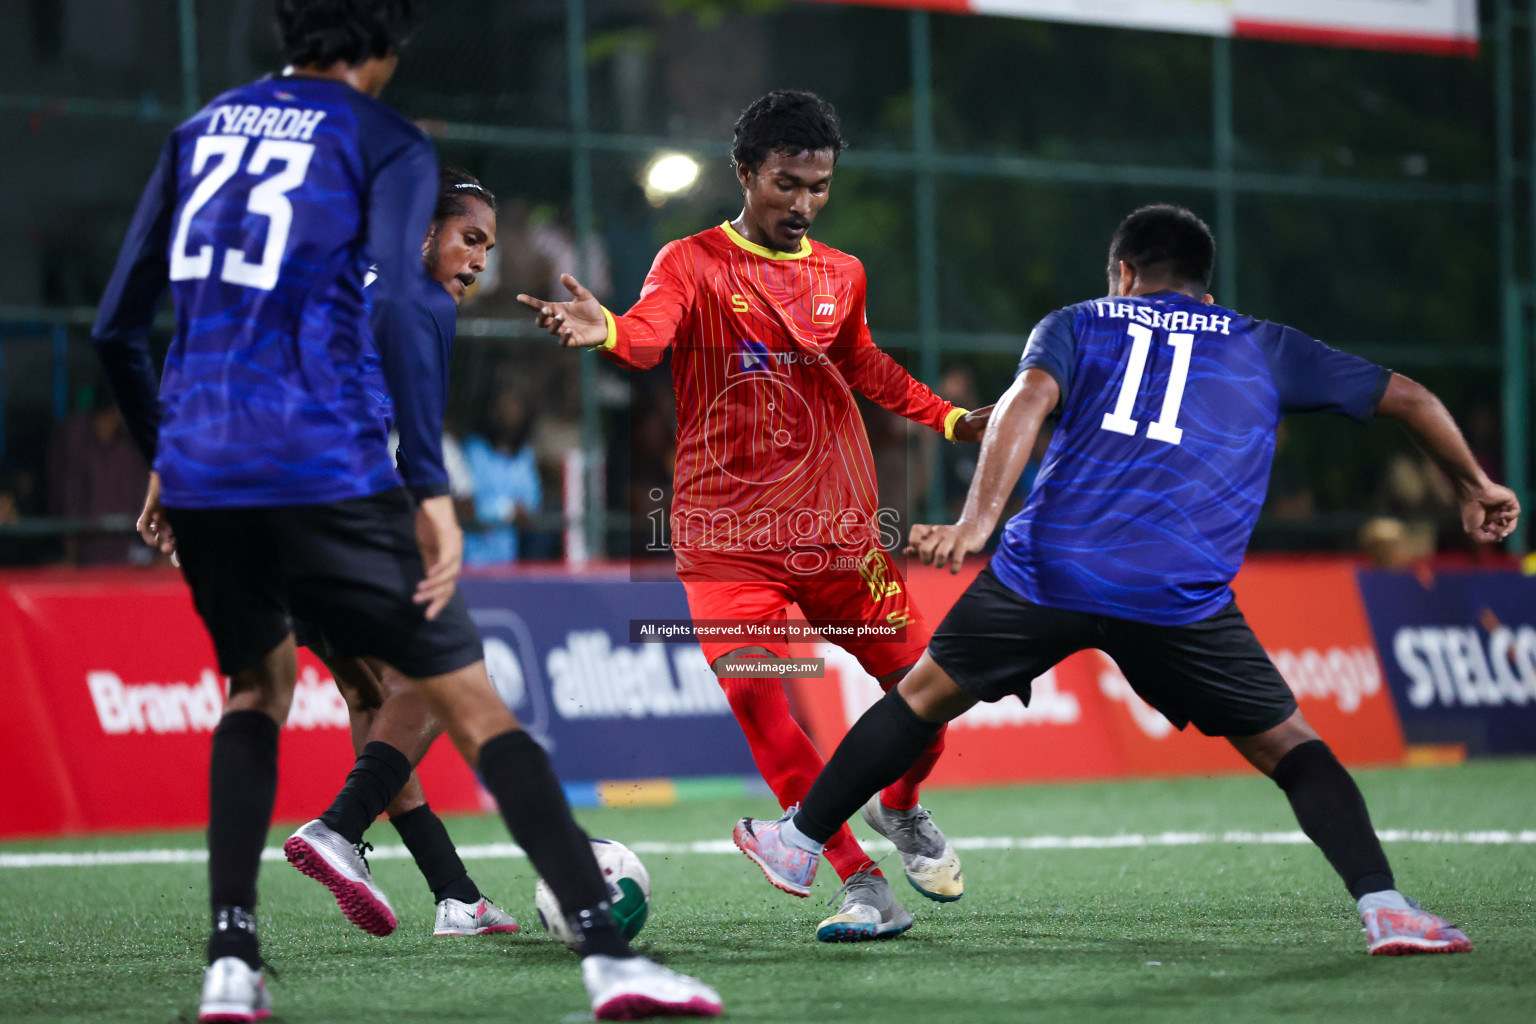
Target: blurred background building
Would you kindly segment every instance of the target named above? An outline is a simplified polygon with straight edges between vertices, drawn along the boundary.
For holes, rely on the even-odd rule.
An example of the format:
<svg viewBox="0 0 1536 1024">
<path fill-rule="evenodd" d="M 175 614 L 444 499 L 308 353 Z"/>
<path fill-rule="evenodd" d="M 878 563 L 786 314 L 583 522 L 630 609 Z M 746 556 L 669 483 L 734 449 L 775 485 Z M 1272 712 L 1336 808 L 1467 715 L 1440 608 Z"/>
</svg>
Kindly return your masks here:
<svg viewBox="0 0 1536 1024">
<path fill-rule="evenodd" d="M 773 87 L 813 88 L 837 104 L 849 144 L 815 237 L 865 261 L 874 338 L 920 377 L 957 402 L 988 403 L 1007 386 L 1030 327 L 1048 311 L 1104 292 L 1104 249 L 1114 224 L 1135 205 L 1178 201 L 1205 215 L 1220 239 L 1216 299 L 1256 316 L 1278 319 L 1427 382 L 1448 401 L 1486 467 L 1529 499 L 1530 447 L 1533 66 L 1532 8 L 1525 0 L 1484 0 L 1472 54 L 1393 52 L 882 7 L 767 0 L 432 0 L 386 99 L 434 135 L 442 160 L 476 173 L 502 200 L 497 258 L 461 310 L 448 429 L 462 451 L 456 488 L 476 562 L 627 554 L 648 513 L 670 501 L 673 408 L 667 367 L 635 376 L 542 339 L 513 298 L 520 290 L 560 299 L 559 273 L 576 272 L 616 311 L 633 302 L 659 245 L 734 216 L 740 205 L 728 158 L 731 123 L 750 99 Z M 142 467 L 103 396 L 87 329 L 124 231 L 166 131 L 224 89 L 279 68 L 266 0 L 0 0 L 0 414 L 0 563 L 124 562 Z M 1446 483 L 1395 429 L 1295 418 L 1286 425 L 1257 549 L 1358 550 L 1393 563 L 1462 546 Z M 921 520 L 954 514 L 975 458 L 865 404 L 888 503 Z"/>
</svg>

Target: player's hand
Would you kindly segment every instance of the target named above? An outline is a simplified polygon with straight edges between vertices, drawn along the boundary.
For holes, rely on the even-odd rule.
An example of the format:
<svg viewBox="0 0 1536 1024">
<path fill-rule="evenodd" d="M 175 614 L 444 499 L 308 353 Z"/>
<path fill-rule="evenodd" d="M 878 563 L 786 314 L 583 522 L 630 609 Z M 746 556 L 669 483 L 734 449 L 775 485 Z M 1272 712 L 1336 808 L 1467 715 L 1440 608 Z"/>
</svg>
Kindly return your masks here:
<svg viewBox="0 0 1536 1024">
<path fill-rule="evenodd" d="M 1468 535 L 1480 542 L 1489 543 L 1500 541 L 1507 537 L 1516 529 L 1521 509 L 1516 495 L 1508 488 L 1490 482 L 1485 485 L 1460 497 L 1461 515 L 1464 529 Z"/>
<path fill-rule="evenodd" d="M 607 321 L 601 305 L 592 293 L 570 274 L 562 274 L 561 281 L 574 297 L 570 302 L 549 302 L 522 293 L 517 296 L 518 301 L 538 313 L 537 326 L 550 332 L 565 347 L 593 347 L 601 345 L 607 340 Z"/>
<path fill-rule="evenodd" d="M 986 542 L 988 536 L 971 524 L 962 522 L 952 525 L 937 526 L 917 524 L 912 527 L 905 552 L 908 556 L 916 554 L 924 564 L 947 567 L 952 574 L 958 573 L 966 555 L 981 550 Z"/>
<path fill-rule="evenodd" d="M 994 405 L 988 405 L 981 408 L 969 411 L 966 415 L 957 420 L 952 431 L 953 439 L 958 442 L 979 442 L 985 433 Z"/>
<path fill-rule="evenodd" d="M 136 525 L 139 534 L 146 544 L 163 555 L 170 556 L 176 564 L 176 544 L 174 535 L 160 501 L 161 481 L 158 473 L 151 471 L 149 479 L 149 484 L 143 509 Z"/>
<path fill-rule="evenodd" d="M 417 511 L 415 523 L 416 536 L 427 574 L 418 585 L 413 599 L 416 604 L 426 606 L 425 619 L 433 621 L 453 596 L 463 557 L 463 535 L 455 516 L 451 495 L 423 499 Z"/>
</svg>

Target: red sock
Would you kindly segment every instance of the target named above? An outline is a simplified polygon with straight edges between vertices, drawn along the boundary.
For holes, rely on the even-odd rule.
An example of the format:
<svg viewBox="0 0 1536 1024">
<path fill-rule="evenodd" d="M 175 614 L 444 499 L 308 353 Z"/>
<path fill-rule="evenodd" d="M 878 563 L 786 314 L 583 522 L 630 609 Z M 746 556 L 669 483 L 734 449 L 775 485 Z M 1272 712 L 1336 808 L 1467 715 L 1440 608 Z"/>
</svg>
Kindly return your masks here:
<svg viewBox="0 0 1536 1024">
<path fill-rule="evenodd" d="M 790 712 L 782 682 L 775 678 L 722 679 L 721 683 L 733 711 L 745 735 L 758 769 L 783 809 L 800 803 L 824 765 L 822 757 Z M 824 854 L 842 879 L 871 863 L 850 830 L 845 824 L 825 846 Z"/>
<path fill-rule="evenodd" d="M 882 791 L 880 798 L 882 805 L 892 810 L 905 811 L 915 807 L 919 801 L 919 786 L 929 775 L 945 748 L 946 725 L 937 732 L 929 746 L 907 772 L 896 782 Z"/>
</svg>

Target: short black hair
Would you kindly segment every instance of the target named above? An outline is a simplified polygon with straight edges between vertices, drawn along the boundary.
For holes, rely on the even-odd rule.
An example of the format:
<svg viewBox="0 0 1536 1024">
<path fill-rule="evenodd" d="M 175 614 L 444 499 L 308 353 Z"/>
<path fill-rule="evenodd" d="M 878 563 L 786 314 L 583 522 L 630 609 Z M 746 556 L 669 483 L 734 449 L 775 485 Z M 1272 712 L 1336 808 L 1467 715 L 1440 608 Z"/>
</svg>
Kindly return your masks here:
<svg viewBox="0 0 1536 1024">
<path fill-rule="evenodd" d="M 732 158 L 734 164 L 756 170 L 772 152 L 784 151 L 793 153 L 831 149 L 835 161 L 845 147 L 838 116 L 833 105 L 814 93 L 798 90 L 774 90 L 754 101 L 739 116 L 734 126 Z"/>
<path fill-rule="evenodd" d="M 1139 208 L 1123 220 L 1112 237 L 1109 252 L 1109 270 L 1112 277 L 1118 262 L 1123 261 L 1144 275 L 1184 284 L 1208 285 L 1211 279 L 1215 257 L 1215 239 L 1208 225 L 1191 211 L 1175 205 L 1160 204 Z"/>
<path fill-rule="evenodd" d="M 434 223 L 439 223 L 447 219 L 464 214 L 467 209 L 466 202 L 472 198 L 484 202 L 494 214 L 498 210 L 495 196 L 473 176 L 461 169 L 445 166 L 439 168 L 439 191 L 433 217 Z"/>
<path fill-rule="evenodd" d="M 329 67 L 337 63 L 357 64 L 371 58 L 381 58 L 400 51 L 408 35 L 415 16 L 416 0 L 276 0 L 276 27 L 288 63 L 297 66 Z"/>
</svg>

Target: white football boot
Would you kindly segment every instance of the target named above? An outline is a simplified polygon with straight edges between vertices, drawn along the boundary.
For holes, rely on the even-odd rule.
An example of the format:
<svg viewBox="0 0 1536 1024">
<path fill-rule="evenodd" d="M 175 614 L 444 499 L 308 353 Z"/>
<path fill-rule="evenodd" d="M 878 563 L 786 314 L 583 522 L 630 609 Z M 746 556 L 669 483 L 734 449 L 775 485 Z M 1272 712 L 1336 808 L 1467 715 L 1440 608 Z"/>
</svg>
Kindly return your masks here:
<svg viewBox="0 0 1536 1024">
<path fill-rule="evenodd" d="M 958 854 L 931 819 L 931 812 L 919 805 L 908 811 L 895 811 L 883 806 L 877 793 L 867 802 L 862 811 L 863 818 L 873 829 L 892 843 L 901 857 L 905 875 L 913 888 L 929 899 L 941 902 L 953 902 L 961 899 L 964 894 L 963 872 Z"/>
<path fill-rule="evenodd" d="M 332 892 L 347 919 L 370 935 L 387 936 L 395 930 L 398 920 L 386 896 L 373 881 L 363 853 L 372 847 L 365 843 L 354 845 L 316 818 L 300 828 L 284 843 L 283 852 L 291 864 L 302 873 L 321 882 Z"/>
<path fill-rule="evenodd" d="M 582 960 L 583 978 L 590 998 L 594 1018 L 598 1020 L 641 1020 L 656 1017 L 715 1017 L 723 1011 L 723 1001 L 715 990 L 696 979 L 674 972 L 641 957 L 621 958 L 593 955 Z"/>
<path fill-rule="evenodd" d="M 207 967 L 197 1021 L 207 1024 L 226 1021 L 230 1024 L 245 1024 L 267 1018 L 271 1012 L 271 1000 L 261 969 L 252 969 L 239 957 L 222 957 Z"/>
<path fill-rule="evenodd" d="M 519 925 L 515 918 L 483 896 L 476 903 L 466 903 L 452 899 L 444 899 L 438 903 L 433 933 L 434 937 L 449 936 L 463 936 L 519 932 Z"/>
</svg>

